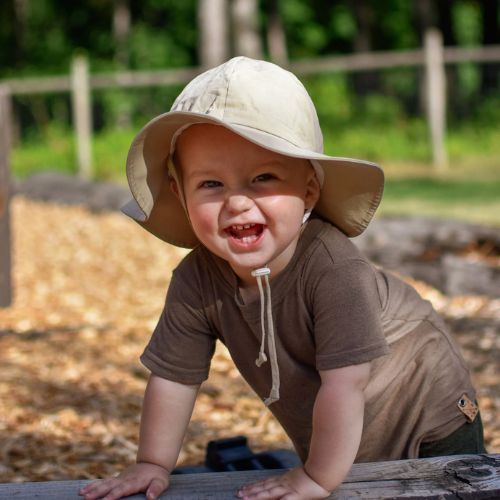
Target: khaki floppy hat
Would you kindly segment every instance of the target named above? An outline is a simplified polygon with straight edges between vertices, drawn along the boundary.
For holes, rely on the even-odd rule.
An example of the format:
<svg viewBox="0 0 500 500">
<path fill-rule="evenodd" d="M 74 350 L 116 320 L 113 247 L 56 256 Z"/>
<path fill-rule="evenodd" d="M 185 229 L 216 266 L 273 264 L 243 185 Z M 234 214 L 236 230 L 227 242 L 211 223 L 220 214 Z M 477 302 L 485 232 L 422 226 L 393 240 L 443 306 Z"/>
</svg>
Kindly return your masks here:
<svg viewBox="0 0 500 500">
<path fill-rule="evenodd" d="M 315 108 L 304 86 L 293 74 L 272 63 L 241 57 L 236 57 L 219 66 L 202 73 L 190 82 L 175 101 L 170 111 L 154 118 L 138 133 L 131 145 L 127 160 L 127 177 L 133 197 L 121 210 L 150 232 L 166 242 L 189 249 L 198 243 L 182 204 L 170 189 L 167 166 L 173 140 L 181 130 L 192 124 L 203 123 L 223 126 L 255 144 L 286 156 L 309 159 L 317 171 L 323 171 L 321 195 L 314 210 L 351 237 L 361 234 L 367 226 L 380 202 L 383 190 L 384 176 L 380 167 L 373 163 L 355 159 L 323 155 L 323 140 Z"/>
</svg>

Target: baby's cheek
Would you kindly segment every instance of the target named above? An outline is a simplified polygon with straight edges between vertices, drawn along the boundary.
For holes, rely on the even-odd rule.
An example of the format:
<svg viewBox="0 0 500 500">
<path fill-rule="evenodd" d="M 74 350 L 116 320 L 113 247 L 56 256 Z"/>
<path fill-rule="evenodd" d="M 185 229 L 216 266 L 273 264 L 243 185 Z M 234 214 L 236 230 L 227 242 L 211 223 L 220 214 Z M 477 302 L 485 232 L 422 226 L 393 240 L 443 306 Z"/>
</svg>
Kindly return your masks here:
<svg viewBox="0 0 500 500">
<path fill-rule="evenodd" d="M 208 208 L 204 210 L 196 211 L 197 212 L 190 215 L 191 223 L 193 230 L 198 238 L 202 241 L 206 238 L 208 238 L 212 235 L 217 231 L 217 219 Z"/>
</svg>

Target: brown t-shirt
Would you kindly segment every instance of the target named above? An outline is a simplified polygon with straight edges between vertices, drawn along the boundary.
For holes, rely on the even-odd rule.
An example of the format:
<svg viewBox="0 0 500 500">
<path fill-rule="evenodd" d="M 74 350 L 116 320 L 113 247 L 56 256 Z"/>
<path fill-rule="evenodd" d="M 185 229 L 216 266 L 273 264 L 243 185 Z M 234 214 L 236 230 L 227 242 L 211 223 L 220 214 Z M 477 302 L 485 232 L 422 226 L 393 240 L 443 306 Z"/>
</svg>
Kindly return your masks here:
<svg viewBox="0 0 500 500">
<path fill-rule="evenodd" d="M 468 372 L 458 351 L 429 302 L 425 301 L 405 282 L 371 265 L 349 239 L 332 225 L 317 218 L 308 222 L 299 240 L 295 254 L 284 270 L 271 281 L 273 315 L 276 334 L 276 347 L 281 383 L 279 400 L 271 405 L 270 409 L 283 426 L 303 460 L 307 457 L 312 427 L 312 410 L 320 384 L 319 371 L 372 361 L 372 378 L 367 388 L 363 436 L 356 462 L 417 457 L 419 443 L 445 437 L 466 421 L 455 405 L 463 393 L 475 399 Z M 161 318 L 140 360 L 156 375 L 185 384 L 198 384 L 207 378 L 216 338 L 225 344 L 241 374 L 262 399 L 269 394 L 271 379 L 270 362 L 258 368 L 255 363 L 261 342 L 260 300 L 245 304 L 239 292 L 237 279 L 227 263 L 199 245 L 186 257 L 174 272 Z"/>
</svg>

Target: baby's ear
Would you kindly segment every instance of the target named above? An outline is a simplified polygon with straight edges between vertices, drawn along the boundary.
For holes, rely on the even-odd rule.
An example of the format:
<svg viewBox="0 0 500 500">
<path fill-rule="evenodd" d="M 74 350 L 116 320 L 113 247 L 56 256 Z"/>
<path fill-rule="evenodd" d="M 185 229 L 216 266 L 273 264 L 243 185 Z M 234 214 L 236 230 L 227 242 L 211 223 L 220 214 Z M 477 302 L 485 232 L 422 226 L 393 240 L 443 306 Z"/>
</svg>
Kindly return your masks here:
<svg viewBox="0 0 500 500">
<path fill-rule="evenodd" d="M 171 177 L 169 177 L 169 183 L 170 189 L 176 196 L 176 197 L 180 199 L 180 197 L 179 188 L 177 183 L 176 180 Z"/>
<path fill-rule="evenodd" d="M 304 199 L 306 208 L 312 209 L 316 204 L 320 196 L 321 188 L 319 181 L 313 169 L 311 167 L 311 172 L 309 173 L 306 188 L 305 201 Z"/>
</svg>

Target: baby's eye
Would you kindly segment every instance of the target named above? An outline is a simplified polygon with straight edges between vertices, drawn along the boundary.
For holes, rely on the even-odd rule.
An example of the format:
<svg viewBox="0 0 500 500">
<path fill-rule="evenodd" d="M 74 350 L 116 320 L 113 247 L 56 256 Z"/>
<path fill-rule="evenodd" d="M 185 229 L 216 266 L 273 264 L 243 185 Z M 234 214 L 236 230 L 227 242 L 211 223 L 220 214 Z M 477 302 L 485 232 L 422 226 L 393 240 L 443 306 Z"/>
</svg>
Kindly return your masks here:
<svg viewBox="0 0 500 500">
<path fill-rule="evenodd" d="M 210 180 L 206 180 L 208 181 L 203 181 L 200 185 L 201 188 L 214 188 L 222 186 L 222 184 L 220 181 Z"/>
<path fill-rule="evenodd" d="M 263 182 L 275 179 L 276 178 L 274 174 L 268 173 L 264 173 L 255 177 L 254 182 Z"/>
</svg>

